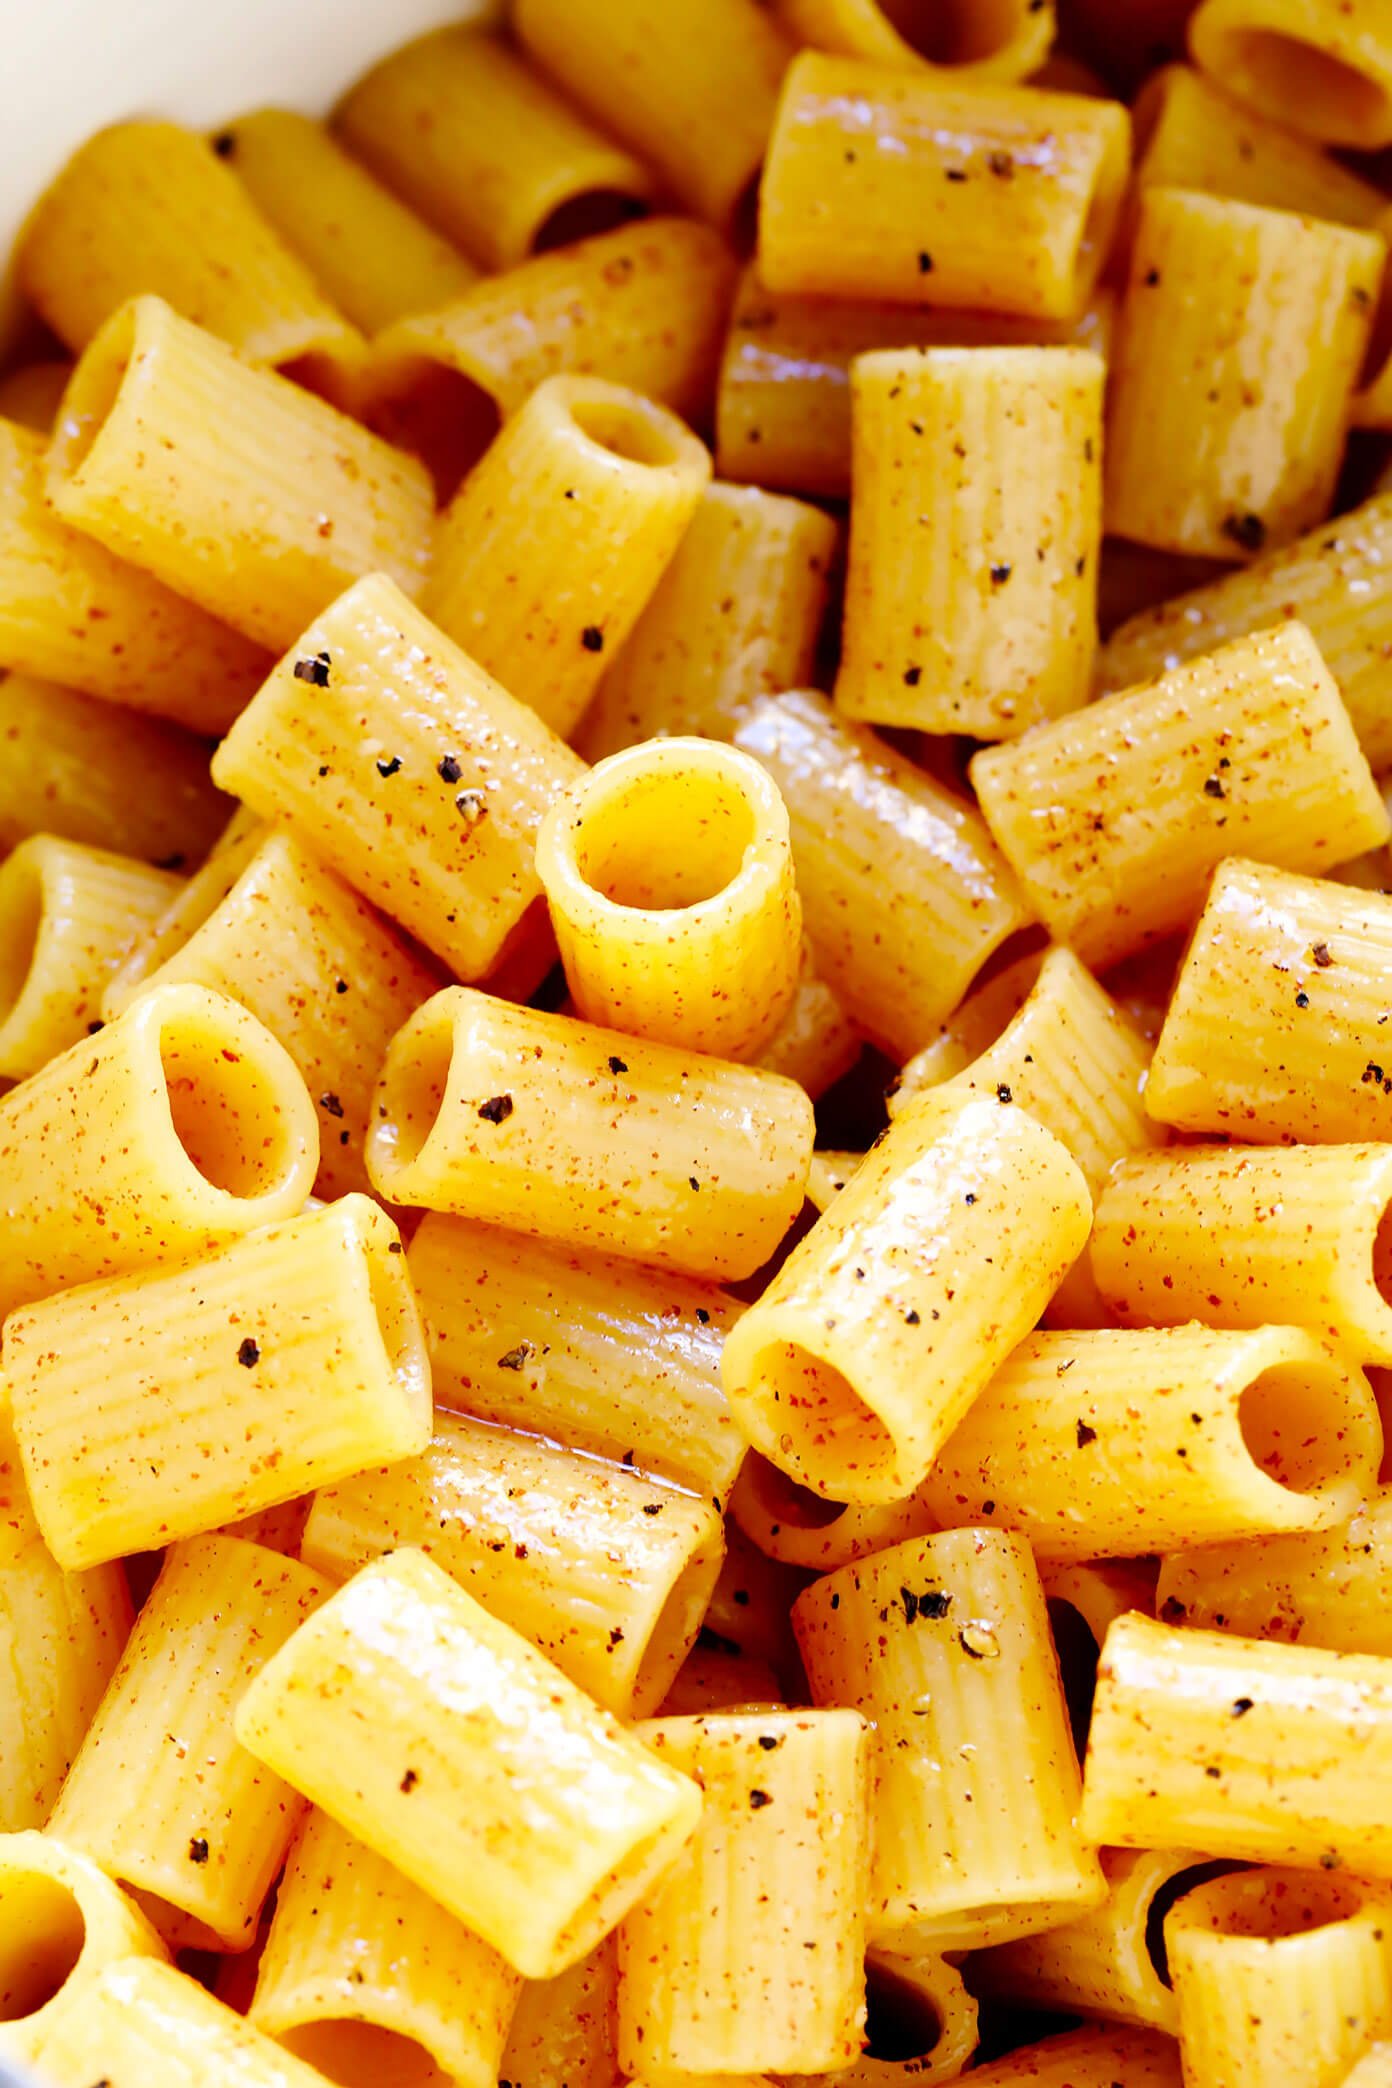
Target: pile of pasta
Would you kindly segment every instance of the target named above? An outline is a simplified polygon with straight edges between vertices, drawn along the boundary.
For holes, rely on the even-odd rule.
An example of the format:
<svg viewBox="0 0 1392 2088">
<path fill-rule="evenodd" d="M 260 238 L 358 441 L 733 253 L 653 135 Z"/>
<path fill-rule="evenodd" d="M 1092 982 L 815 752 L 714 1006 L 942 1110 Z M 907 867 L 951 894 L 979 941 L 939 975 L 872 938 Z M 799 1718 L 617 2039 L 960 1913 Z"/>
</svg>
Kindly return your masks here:
<svg viewBox="0 0 1392 2088">
<path fill-rule="evenodd" d="M 0 393 L 0 2050 L 49 2088 L 771 2088 L 896 2088 L 968 2077 L 982 2088 L 1374 2088 L 1392 2082 L 1392 1505 L 1378 1404 L 1392 1360 L 1392 652 L 1392 327 L 1392 9 L 1382 0 L 1060 1 L 782 0 L 517 0 L 508 25 L 447 27 L 383 58 L 324 120 L 263 108 L 211 136 L 145 117 L 93 136 L 36 200 L 13 259 L 27 314 Z"/>
</svg>

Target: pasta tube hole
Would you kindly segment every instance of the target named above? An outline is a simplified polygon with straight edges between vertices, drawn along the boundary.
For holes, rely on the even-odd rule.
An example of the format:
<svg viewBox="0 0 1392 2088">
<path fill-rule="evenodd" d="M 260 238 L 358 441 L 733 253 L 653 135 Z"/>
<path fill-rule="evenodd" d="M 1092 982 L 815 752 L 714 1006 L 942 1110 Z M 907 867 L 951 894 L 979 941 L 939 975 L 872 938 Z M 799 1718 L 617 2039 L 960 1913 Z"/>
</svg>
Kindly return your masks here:
<svg viewBox="0 0 1392 2088">
<path fill-rule="evenodd" d="M 848 1490 L 869 1471 L 896 1466 L 897 1448 L 890 1430 L 840 1371 L 796 1341 L 771 1342 L 753 1358 L 750 1387 L 761 1406 L 787 1465 L 809 1478 L 814 1471 L 832 1498 Z"/>
<path fill-rule="evenodd" d="M 866 1965 L 866 2057 L 883 2063 L 905 2065 L 911 2073 L 915 2063 L 929 2060 L 941 2040 L 944 2026 L 942 2018 L 931 1997 L 873 1960 Z"/>
<path fill-rule="evenodd" d="M 774 1535 L 779 1528 L 808 1532 L 827 1530 L 847 1514 L 846 1504 L 821 1497 L 797 1483 L 756 1451 L 747 1452 L 738 1483 L 743 1494 L 749 1497 L 760 1522 Z"/>
<path fill-rule="evenodd" d="M 55 1877 L 16 1868 L 0 1874 L 0 2020 L 14 2023 L 37 2013 L 61 1992 L 81 1959 L 86 1937 L 86 1922 L 75 1894 Z"/>
<path fill-rule="evenodd" d="M 21 999 L 35 959 L 44 917 L 43 878 L 31 855 L 14 855 L 0 873 L 0 1004 L 0 1025 L 7 1021 Z"/>
<path fill-rule="evenodd" d="M 1085 1754 L 1096 1687 L 1099 1645 L 1083 1614 L 1073 1603 L 1062 1597 L 1049 1597 L 1047 1607 L 1076 1752 L 1080 1763 Z"/>
<path fill-rule="evenodd" d="M 395 1228 L 377 1212 L 365 1238 L 367 1270 L 372 1304 L 392 1377 L 409 1401 L 419 1418 L 428 1424 L 431 1412 L 431 1385 L 424 1332 L 404 1252 L 392 1252 L 392 1246 L 401 1246 Z"/>
<path fill-rule="evenodd" d="M 466 374 L 423 357 L 409 356 L 392 366 L 372 400 L 367 415 L 369 425 L 391 443 L 419 457 L 431 472 L 440 506 L 447 505 L 470 470 L 486 450 L 503 423 L 501 408 L 485 387 Z"/>
<path fill-rule="evenodd" d="M 653 469 L 673 467 L 683 460 L 687 440 L 685 432 L 665 410 L 635 394 L 624 397 L 614 388 L 590 392 L 576 385 L 568 404 L 571 417 L 585 439 L 629 463 Z"/>
<path fill-rule="evenodd" d="M 1385 127 L 1387 96 L 1364 72 L 1293 33 L 1256 26 L 1229 31 L 1222 43 L 1222 78 L 1259 104 L 1274 120 L 1352 145 Z"/>
<path fill-rule="evenodd" d="M 1359 1425 L 1345 1375 L 1335 1364 L 1315 1361 L 1272 1365 L 1243 1389 L 1239 1407 L 1239 1425 L 1245 1447 L 1255 1463 L 1277 1484 L 1297 1494 L 1313 1494 L 1347 1479 L 1356 1466 L 1363 1429 Z"/>
<path fill-rule="evenodd" d="M 1019 0 L 949 0 L 880 0 L 879 13 L 916 52 L 933 64 L 948 66 L 976 63 L 992 58 L 1014 41 Z"/>
<path fill-rule="evenodd" d="M 279 2031 L 277 2041 L 340 2088 L 448 2088 L 449 2080 L 422 2045 L 402 2033 L 355 2018 L 329 2018 Z"/>
<path fill-rule="evenodd" d="M 1253 1870 L 1215 1879 L 1184 1911 L 1184 1925 L 1222 1935 L 1273 1942 L 1297 1936 L 1355 1917 L 1367 1903 L 1367 1889 L 1329 1874 L 1278 1870 Z"/>
<path fill-rule="evenodd" d="M 722 1546 L 699 1549 L 687 1560 L 669 1592 L 644 1645 L 634 1681 L 632 1695 L 633 1717 L 649 1716 L 663 1702 L 697 1636 L 708 1607 L 722 1563 Z"/>
<path fill-rule="evenodd" d="M 453 1053 L 452 1029 L 448 1021 L 423 1020 L 397 1038 L 384 1067 L 379 1095 L 379 1110 L 375 1138 L 383 1159 L 389 1155 L 393 1169 L 406 1169 L 416 1161 L 434 1129 L 444 1103 Z"/>
<path fill-rule="evenodd" d="M 1172 1983 L 1164 1927 L 1167 1916 L 1178 1902 L 1200 1886 L 1217 1878 L 1232 1874 L 1233 1866 L 1223 1860 L 1189 1866 L 1176 1872 L 1161 1883 L 1151 1898 L 1146 1911 L 1145 1936 L 1146 1951 L 1157 1976 L 1165 1988 L 1172 1988 Z"/>
<path fill-rule="evenodd" d="M 587 794 L 570 836 L 576 867 L 588 885 L 613 905 L 632 910 L 669 913 L 716 900 L 738 879 L 756 838 L 756 821 L 747 795 L 733 779 L 712 769 L 668 763 L 629 773 L 621 790 Z"/>
<path fill-rule="evenodd" d="M 235 1199 L 259 1199 L 282 1190 L 301 1164 L 304 1140 L 285 1112 L 274 1068 L 258 1061 L 242 1025 L 223 1030 L 196 1016 L 172 1016 L 162 1025 L 159 1040 L 160 1063 L 174 1132 L 189 1162 L 210 1186 Z"/>
<path fill-rule="evenodd" d="M 50 471 L 69 479 L 81 470 L 114 408 L 127 377 L 136 348 L 138 306 L 128 305 L 107 322 L 79 359 L 65 391 L 54 428 L 50 450 Z"/>
<path fill-rule="evenodd" d="M 647 214 L 646 207 L 638 198 L 618 190 L 594 189 L 567 199 L 546 217 L 533 239 L 532 250 L 538 254 L 610 231 Z"/>
</svg>

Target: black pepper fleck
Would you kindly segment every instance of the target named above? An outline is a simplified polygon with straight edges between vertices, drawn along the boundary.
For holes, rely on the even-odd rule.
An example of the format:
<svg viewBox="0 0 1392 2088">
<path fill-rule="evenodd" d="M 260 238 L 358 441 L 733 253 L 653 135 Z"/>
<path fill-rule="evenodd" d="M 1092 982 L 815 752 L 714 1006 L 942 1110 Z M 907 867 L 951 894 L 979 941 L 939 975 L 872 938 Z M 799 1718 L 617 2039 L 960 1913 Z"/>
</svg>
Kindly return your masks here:
<svg viewBox="0 0 1392 2088">
<path fill-rule="evenodd" d="M 1012 567 L 1009 563 L 993 563 L 990 568 L 990 579 L 993 586 L 1003 585 L 1011 577 Z"/>
<path fill-rule="evenodd" d="M 920 251 L 917 256 L 917 263 L 919 274 L 925 274 L 932 272 L 934 264 L 931 255 L 924 251 Z"/>
<path fill-rule="evenodd" d="M 608 1060 L 608 1067 L 611 1073 L 617 1076 L 628 1072 L 628 1064 L 616 1055 L 611 1055 Z"/>
<path fill-rule="evenodd" d="M 512 1095 L 506 1093 L 488 1099 L 478 1106 L 477 1114 L 482 1119 L 495 1125 L 499 1125 L 508 1119 L 513 1112 L 514 1106 Z"/>
<path fill-rule="evenodd" d="M 415 1787 L 419 1780 L 418 1774 L 414 1768 L 408 1767 L 401 1779 L 399 1789 L 404 1794 L 409 1794 Z"/>
<path fill-rule="evenodd" d="M 394 755 L 383 759 L 378 759 L 376 765 L 379 775 L 385 779 L 394 775 L 400 771 L 402 764 L 400 757 Z"/>
<path fill-rule="evenodd" d="M 437 773 L 444 782 L 451 784 L 458 782 L 462 775 L 462 766 L 454 755 L 446 755 L 437 763 Z"/>
<path fill-rule="evenodd" d="M 321 651 L 316 656 L 297 658 L 293 670 L 294 678 L 308 682 L 318 687 L 327 687 L 329 683 L 330 657 L 327 651 Z"/>
<path fill-rule="evenodd" d="M 1222 533 L 1243 550 L 1255 552 L 1262 549 L 1266 540 L 1266 524 L 1254 512 L 1227 516 L 1222 525 Z"/>
<path fill-rule="evenodd" d="M 772 1802 L 771 1795 L 766 1791 L 755 1787 L 750 1793 L 750 1807 L 755 1810 L 761 1809 Z"/>
<path fill-rule="evenodd" d="M 331 1091 L 327 1091 L 319 1097 L 319 1105 L 327 1114 L 336 1119 L 342 1119 L 344 1115 L 344 1110 L 340 1099 L 337 1094 Z"/>
<path fill-rule="evenodd" d="M 1087 1446 L 1096 1440 L 1097 1431 L 1081 1420 L 1076 1422 L 1076 1442 L 1079 1449 Z"/>
<path fill-rule="evenodd" d="M 585 627 L 581 635 L 582 646 L 589 652 L 598 653 L 604 649 L 604 635 L 599 626 L 590 625 Z"/>
<path fill-rule="evenodd" d="M 919 665 L 912 665 L 905 669 L 902 679 L 905 685 L 909 687 L 917 687 L 921 681 L 923 671 Z"/>
<path fill-rule="evenodd" d="M 1254 1700 L 1246 1696 L 1236 1698 L 1232 1705 L 1232 1715 L 1237 1718 L 1242 1717 L 1254 1707 Z"/>
<path fill-rule="evenodd" d="M 200 1866 L 205 1865 L 209 1859 L 209 1843 L 205 1837 L 191 1837 L 188 1846 L 188 1857 L 191 1862 Z"/>
<path fill-rule="evenodd" d="M 498 1367 L 514 1371 L 520 1371 L 533 1351 L 533 1346 L 529 1341 L 524 1341 L 498 1358 Z"/>
<path fill-rule="evenodd" d="M 260 1360 L 260 1352 L 258 1344 L 253 1338 L 247 1337 L 241 1342 L 237 1354 L 238 1363 L 244 1367 L 250 1368 L 255 1366 Z"/>
</svg>

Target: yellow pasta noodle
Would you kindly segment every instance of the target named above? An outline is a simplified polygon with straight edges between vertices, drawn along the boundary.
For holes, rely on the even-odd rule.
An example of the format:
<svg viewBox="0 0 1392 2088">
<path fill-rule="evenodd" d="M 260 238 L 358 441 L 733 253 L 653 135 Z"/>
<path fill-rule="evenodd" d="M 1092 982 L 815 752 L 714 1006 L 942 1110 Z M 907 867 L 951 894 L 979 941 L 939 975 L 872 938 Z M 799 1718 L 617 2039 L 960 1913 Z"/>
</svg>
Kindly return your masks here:
<svg viewBox="0 0 1392 2088">
<path fill-rule="evenodd" d="M 236 1725 L 240 1739 L 346 1827 L 384 1855 L 531 1979 L 563 1971 L 593 1948 L 674 1859 L 697 1825 L 701 1796 L 690 1779 L 668 1768 L 506 1625 L 494 1619 L 420 1552 L 404 1549 L 361 1570 L 272 1660 L 241 1700 Z"/>
<path fill-rule="evenodd" d="M 410 592 L 420 591 L 429 558 L 433 503 L 425 467 L 281 376 L 255 367 L 155 297 L 138 297 L 115 313 L 84 351 L 68 387 L 48 459 L 46 490 L 59 516 L 261 645 L 282 648 L 360 574 L 381 570 Z"/>
<path fill-rule="evenodd" d="M 1368 149 L 1392 143 L 1392 28 L 1377 0 L 1204 0 L 1191 25 L 1191 48 L 1198 63 L 1224 81 L 1231 91 L 1291 128 L 1330 143 Z"/>
<path fill-rule="evenodd" d="M 960 77 L 1017 80 L 1035 72 L 1048 54 L 1057 27 L 1053 0 L 1034 6 L 1030 0 L 953 0 L 923 8 L 871 0 L 777 0 L 776 14 L 800 41 L 821 49 L 898 64 L 920 61 L 934 67 L 951 67 Z"/>
<path fill-rule="evenodd" d="M 1129 117 L 1120 104 L 1003 85 L 959 85 L 934 74 L 806 51 L 788 69 L 761 190 L 758 259 L 761 278 L 771 291 L 988 310 L 1046 319 L 1072 319 L 1086 303 L 1107 252 L 1122 200 L 1130 145 Z"/>
<path fill-rule="evenodd" d="M 128 1897 L 84 1855 L 55 1838 L 30 1831 L 0 1835 L 0 1918 L 3 1922 L 3 1944 L 0 1948 L 0 1989 L 4 1998 L 4 2020 L 0 2024 L 0 2057 L 24 2061 L 37 2057 L 53 2030 L 68 2017 L 82 2014 L 90 2003 L 91 1990 L 106 1964 L 164 1956 L 157 1934 Z"/>
<path fill-rule="evenodd" d="M 1107 432 L 1105 516 L 1107 531 L 1159 548 L 1236 561 L 1292 539 L 1321 520 L 1330 508 L 1343 453 L 1352 395 L 1367 348 L 1387 249 L 1378 234 L 1190 190 L 1158 187 L 1142 190 L 1112 370 Z M 1317 334 L 1306 323 L 1314 308 L 1327 315 Z"/>
<path fill-rule="evenodd" d="M 310 1811 L 289 1854 L 248 2013 L 249 2021 L 333 2081 L 399 2081 L 420 2088 L 493 2088 L 520 1981 L 498 1955 L 385 1861 L 320 1811 Z"/>
<path fill-rule="evenodd" d="M 612 1934 L 592 1954 L 552 1980 L 523 1983 L 501 2064 L 500 2076 L 517 2088 L 611 2088 L 617 2072 L 614 2038 L 615 1939 Z"/>
<path fill-rule="evenodd" d="M 938 1527 L 938 1519 L 925 1503 L 923 1487 L 904 1499 L 877 1506 L 831 1502 L 795 1483 L 759 1453 L 752 1450 L 744 1461 L 731 1498 L 731 1512 L 740 1529 L 771 1559 L 824 1573 L 908 1538 L 929 1533 Z"/>
<path fill-rule="evenodd" d="M 232 889 L 245 866 L 268 837 L 267 825 L 245 806 L 238 806 L 224 825 L 200 867 L 180 885 L 173 899 L 125 957 L 105 986 L 102 998 L 102 1014 L 108 1022 L 122 1013 L 167 957 L 175 953 Z"/>
<path fill-rule="evenodd" d="M 479 1218 L 553 1241 L 638 1258 L 688 1275 L 719 1279 L 752 1275 L 772 1253 L 799 1212 L 813 1135 L 812 1108 L 804 1092 L 782 1077 L 502 1002 L 466 988 L 450 988 L 430 1000 L 397 1034 L 383 1068 L 368 1147 L 368 1171 L 383 1197 Z"/>
<path fill-rule="evenodd" d="M 989 739 L 1009 738 L 1087 702 L 1096 637 L 1096 584 L 1100 546 L 1103 363 L 1087 350 L 1048 347 L 905 350 L 867 355 L 853 363 L 853 492 L 842 654 L 834 695 L 839 710 L 858 719 Z"/>
<path fill-rule="evenodd" d="M 817 973 L 809 941 L 804 937 L 792 1003 L 783 1021 L 759 1056 L 761 1066 L 795 1080 L 815 1101 L 855 1066 L 862 1052 L 862 1034 L 832 990 Z"/>
<path fill-rule="evenodd" d="M 61 1793 L 50 1825 L 55 1838 L 83 1851 L 135 1892 L 168 1941 L 241 1951 L 252 1943 L 258 1916 L 302 1811 L 292 1792 L 236 1744 L 233 1711 L 246 1685 L 321 1599 L 325 1585 L 298 1562 L 228 1536 L 207 1536 L 172 1547 Z"/>
<path fill-rule="evenodd" d="M 807 1200 L 820 1212 L 825 1212 L 845 1188 L 865 1157 L 862 1153 L 823 1149 L 814 1152 L 807 1183 Z"/>
<path fill-rule="evenodd" d="M 903 2088 L 910 2082 L 925 2088 L 961 2077 L 978 2045 L 978 2012 L 975 1997 L 967 1991 L 959 1968 L 941 1955 L 925 1950 L 902 1956 L 878 1950 L 870 1955 L 866 1967 L 868 2013 L 866 2050 L 858 2060 L 836 2075 L 837 2088 Z M 893 2058 L 880 2057 L 877 2051 L 877 2009 L 887 2006 L 894 2011 Z"/>
<path fill-rule="evenodd" d="M 1160 2088 L 1181 2088 L 1180 2048 L 1172 2038 L 1143 2028 L 1086 2027 L 1015 2051 L 1012 2055 L 975 2071 L 970 2077 L 972 2088 L 1049 2088 Z"/>
<path fill-rule="evenodd" d="M 607 654 L 624 643 L 673 556 L 710 476 L 710 455 L 675 415 L 640 394 L 593 377 L 559 376 L 545 380 L 504 427 L 441 518 L 423 607 L 433 620 L 516 699 L 531 706 L 563 738 L 574 730 L 599 684 Z"/>
<path fill-rule="evenodd" d="M 1116 695 L 1042 728 L 1023 741 L 985 750 L 973 759 L 970 770 L 990 830 L 1050 931 L 1088 963 L 1104 966 L 1188 925 L 1198 915 L 1209 876 L 1222 858 L 1245 852 L 1295 870 L 1323 870 L 1382 837 L 1388 817 L 1331 675 L 1305 626 L 1289 621 L 1172 669 L 1152 684 Z"/>
<path fill-rule="evenodd" d="M 830 1499 L 878 1504 L 899 1501 L 922 1481 L 942 1446 L 995 1369 L 1033 1324 L 1087 1237 L 1091 1206 L 1085 1180 L 1058 1141 L 1022 1111 L 985 1098 L 949 1092 L 924 1096 L 899 1115 L 887 1135 L 727 1338 L 721 1370 L 734 1415 L 753 1446 L 788 1475 Z"/>
<path fill-rule="evenodd" d="M 4 1357 L 27 1478 L 40 1526 L 60 1565 L 81 1567 L 199 1533 L 304 1493 L 372 1463 L 417 1453 L 429 1439 L 430 1391 L 424 1340 L 396 1229 L 370 1197 L 352 1196 L 246 1237 L 201 1263 L 151 1268 L 106 1284 L 89 1284 L 11 1313 L 4 1327 Z"/>
<path fill-rule="evenodd" d="M 1379 2041 L 1369 2048 L 1367 2052 L 1344 2077 L 1340 2088 L 1386 2088 L 1386 2084 L 1392 2081 L 1392 2042 Z"/>
<path fill-rule="evenodd" d="M 336 108 L 333 126 L 355 154 L 412 207 L 488 270 L 508 269 L 538 250 L 620 223 L 640 210 L 652 193 L 651 177 L 642 163 L 594 128 L 499 38 L 462 25 L 450 25 L 393 50 L 351 88 Z"/>
<path fill-rule="evenodd" d="M 1202 1628 L 1353 1653 L 1392 1655 L 1392 1495 L 1381 1485 L 1347 1522 L 1326 1530 L 1179 1552 L 1162 1561 L 1158 1587 L 1159 1613 L 1167 1622 L 1188 1622 Z"/>
<path fill-rule="evenodd" d="M 767 766 L 788 805 L 798 889 L 817 968 L 854 1021 L 901 1062 L 927 1042 L 937 1024 L 959 1004 L 981 966 L 1030 917 L 1015 881 L 975 810 L 865 728 L 840 718 L 824 698 L 810 691 L 757 700 L 736 732 L 736 744 Z"/>
<path fill-rule="evenodd" d="M 863 1960 L 870 1853 L 868 1811 L 868 1726 L 855 1710 L 733 1712 L 664 1720 L 642 1727 L 642 1738 L 660 1760 L 694 1778 L 703 1791 L 700 1825 L 691 1844 L 660 1883 L 629 1912 L 619 1928 L 618 2055 L 623 2072 L 813 2072 L 845 2066 L 859 2053 L 865 2017 Z"/>
<path fill-rule="evenodd" d="M 1374 1484 L 1382 1439 L 1375 1401 L 1363 1375 L 1300 1328 L 1271 1326 L 1227 1332 L 1197 1324 L 1164 1328 L 1037 1333 L 1024 1340 L 975 1401 L 938 1457 L 925 1496 L 942 1523 L 997 1522 L 1027 1535 L 1040 1559 L 1079 1560 L 1132 1555 L 1236 1538 L 1329 1528 L 1346 1520 Z"/>
<path fill-rule="evenodd" d="M 1055 1925 L 1103 1899 L 1106 1885 L 1095 1855 L 1073 1828 L 1078 1773 L 1038 1574 L 1023 1540 L 995 1531 L 974 1529 L 909 1540 L 813 1583 L 794 1605 L 794 1622 L 814 1701 L 855 1704 L 876 1726 L 870 1938 L 894 1950 L 971 1948 Z"/>
<path fill-rule="evenodd" d="M 475 1420 L 441 1414 L 430 1447 L 418 1457 L 358 1474 L 316 1494 L 300 1554 L 315 1569 L 342 1581 L 367 1562 L 403 1545 L 420 1548 L 486 1607 L 541 1650 L 579 1687 L 621 1718 L 655 1712 L 697 1636 L 724 1554 L 719 1516 L 710 1505 L 629 1472 Z"/>
</svg>

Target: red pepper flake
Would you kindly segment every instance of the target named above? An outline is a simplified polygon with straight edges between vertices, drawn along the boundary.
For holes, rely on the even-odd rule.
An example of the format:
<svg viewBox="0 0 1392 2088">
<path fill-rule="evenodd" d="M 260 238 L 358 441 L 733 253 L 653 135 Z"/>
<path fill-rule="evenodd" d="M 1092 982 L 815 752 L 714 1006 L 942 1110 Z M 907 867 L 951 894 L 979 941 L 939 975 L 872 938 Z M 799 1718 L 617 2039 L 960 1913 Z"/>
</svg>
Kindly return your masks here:
<svg viewBox="0 0 1392 2088">
<path fill-rule="evenodd" d="M 401 1779 L 399 1788 L 402 1793 L 409 1795 L 419 1782 L 418 1772 L 414 1768 L 408 1767 Z"/>
<path fill-rule="evenodd" d="M 1076 1422 L 1076 1444 L 1079 1449 L 1088 1446 L 1096 1440 L 1097 1431 L 1081 1420 Z"/>
<path fill-rule="evenodd" d="M 758 1810 L 772 1803 L 771 1795 L 763 1789 L 755 1788 L 750 1791 L 750 1805 L 752 1810 Z"/>
<path fill-rule="evenodd" d="M 1229 515 L 1222 523 L 1222 533 L 1243 550 L 1251 552 L 1260 551 L 1266 543 L 1266 525 L 1258 515 L 1249 511 L 1242 514 Z"/>
<path fill-rule="evenodd" d="M 188 1858 L 193 1864 L 201 1866 L 206 1864 L 209 1859 L 209 1843 L 205 1837 L 191 1837 L 188 1846 Z"/>
<path fill-rule="evenodd" d="M 240 1344 L 237 1355 L 238 1363 L 244 1367 L 252 1368 L 260 1361 L 260 1351 L 257 1343 L 252 1337 L 247 1337 Z"/>
<path fill-rule="evenodd" d="M 604 635 L 602 629 L 595 625 L 589 625 L 584 628 L 581 635 L 581 643 L 585 650 L 596 654 L 602 652 L 604 648 Z"/>
<path fill-rule="evenodd" d="M 533 1351 L 533 1344 L 528 1341 L 524 1341 L 498 1358 L 498 1367 L 513 1371 L 521 1371 Z"/>
<path fill-rule="evenodd" d="M 319 1105 L 327 1114 L 336 1119 L 343 1119 L 344 1111 L 340 1098 L 333 1091 L 327 1091 L 319 1097 Z"/>
<path fill-rule="evenodd" d="M 445 755 L 437 765 L 437 773 L 444 782 L 451 784 L 458 782 L 462 775 L 462 766 L 454 755 Z"/>
<path fill-rule="evenodd" d="M 378 759 L 376 765 L 379 775 L 385 779 L 389 778 L 399 772 L 402 766 L 401 758 L 394 755 L 384 759 Z"/>
<path fill-rule="evenodd" d="M 329 683 L 331 658 L 327 651 L 321 651 L 316 656 L 297 658 L 293 668 L 293 677 L 318 687 L 327 687 Z"/>
<path fill-rule="evenodd" d="M 514 1104 L 512 1096 L 508 1092 L 486 1100 L 478 1106 L 477 1114 L 481 1119 L 498 1126 L 507 1120 L 513 1112 Z"/>
</svg>

